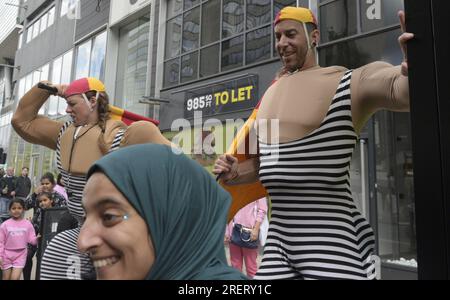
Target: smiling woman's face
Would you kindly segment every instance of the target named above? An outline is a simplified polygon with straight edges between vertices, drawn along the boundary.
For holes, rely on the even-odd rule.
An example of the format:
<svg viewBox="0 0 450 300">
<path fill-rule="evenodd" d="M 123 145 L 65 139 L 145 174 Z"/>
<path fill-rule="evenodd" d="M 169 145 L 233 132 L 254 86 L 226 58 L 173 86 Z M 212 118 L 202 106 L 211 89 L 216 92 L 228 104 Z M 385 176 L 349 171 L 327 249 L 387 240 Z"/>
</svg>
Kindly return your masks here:
<svg viewBox="0 0 450 300">
<path fill-rule="evenodd" d="M 139 280 L 144 279 L 149 272 L 155 260 L 154 249 L 147 226 L 144 220 L 131 205 L 128 201 L 107 177 L 102 173 L 97 172 L 90 177 L 84 189 L 83 204 L 86 214 L 86 219 L 81 231 L 78 241 L 78 246 L 81 252 L 89 253 L 96 269 L 97 279 L 102 280 L 108 279 Z"/>
</svg>

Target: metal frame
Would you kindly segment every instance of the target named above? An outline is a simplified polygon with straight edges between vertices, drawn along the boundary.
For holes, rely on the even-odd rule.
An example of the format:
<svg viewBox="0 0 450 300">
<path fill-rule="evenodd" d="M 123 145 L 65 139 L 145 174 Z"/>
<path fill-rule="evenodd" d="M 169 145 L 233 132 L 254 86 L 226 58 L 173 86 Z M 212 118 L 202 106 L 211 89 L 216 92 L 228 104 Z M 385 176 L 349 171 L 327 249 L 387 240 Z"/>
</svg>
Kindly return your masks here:
<svg viewBox="0 0 450 300">
<path fill-rule="evenodd" d="M 448 101 L 450 94 L 450 87 L 446 81 L 446 73 L 450 65 L 450 59 L 448 55 L 450 48 L 447 42 L 450 31 L 448 24 L 449 13 L 444 0 L 432 0 L 428 1 L 405 1 L 407 30 L 415 34 L 415 39 L 409 43 L 408 48 L 409 74 L 413 141 L 414 179 L 416 202 L 418 265 L 419 279 L 450 279 L 450 239 L 449 235 L 450 223 L 450 186 L 450 142 L 448 136 L 450 129 L 450 122 L 447 118 L 450 114 L 450 105 Z"/>
</svg>

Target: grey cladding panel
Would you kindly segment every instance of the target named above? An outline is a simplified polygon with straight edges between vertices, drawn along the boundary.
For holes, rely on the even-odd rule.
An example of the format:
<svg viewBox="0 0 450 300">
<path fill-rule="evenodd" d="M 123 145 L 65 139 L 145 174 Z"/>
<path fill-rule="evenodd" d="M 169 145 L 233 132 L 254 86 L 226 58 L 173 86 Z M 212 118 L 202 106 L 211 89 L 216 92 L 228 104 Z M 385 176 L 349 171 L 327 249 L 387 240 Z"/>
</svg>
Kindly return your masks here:
<svg viewBox="0 0 450 300">
<path fill-rule="evenodd" d="M 98 5 L 98 0 L 81 0 L 81 19 L 77 20 L 76 24 L 75 41 L 77 41 L 87 35 L 101 26 L 108 23 L 109 19 L 110 4 L 110 0 L 104 0 L 100 1 L 99 11 L 96 10 Z"/>
</svg>

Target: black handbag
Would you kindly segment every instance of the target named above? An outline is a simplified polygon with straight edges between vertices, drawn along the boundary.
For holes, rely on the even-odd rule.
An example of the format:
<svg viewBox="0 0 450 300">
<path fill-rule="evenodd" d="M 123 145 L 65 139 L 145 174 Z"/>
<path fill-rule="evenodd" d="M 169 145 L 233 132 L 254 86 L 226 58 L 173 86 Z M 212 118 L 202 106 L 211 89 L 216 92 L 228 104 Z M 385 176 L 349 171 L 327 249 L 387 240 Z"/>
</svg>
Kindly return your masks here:
<svg viewBox="0 0 450 300">
<path fill-rule="evenodd" d="M 237 246 L 244 248 L 254 249 L 258 248 L 258 239 L 253 241 L 251 241 L 251 234 L 252 230 L 253 229 L 244 227 L 240 224 L 234 224 L 231 237 L 231 243 Z"/>
</svg>

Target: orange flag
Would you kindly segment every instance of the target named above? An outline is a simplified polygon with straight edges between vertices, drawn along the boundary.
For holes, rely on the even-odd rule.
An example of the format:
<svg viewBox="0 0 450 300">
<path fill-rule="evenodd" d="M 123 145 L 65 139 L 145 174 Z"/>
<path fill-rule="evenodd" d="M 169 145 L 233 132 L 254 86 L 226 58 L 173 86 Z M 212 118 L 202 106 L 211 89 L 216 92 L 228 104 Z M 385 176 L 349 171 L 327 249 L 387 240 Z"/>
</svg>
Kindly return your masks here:
<svg viewBox="0 0 450 300">
<path fill-rule="evenodd" d="M 229 210 L 228 217 L 228 223 L 232 219 L 237 212 L 248 204 L 261 198 L 266 197 L 267 193 L 260 181 L 250 184 L 228 185 L 219 180 L 219 182 L 224 189 L 229 192 L 232 198 L 232 203 Z M 249 146 L 244 148 L 242 144 L 249 145 L 249 137 L 250 131 L 253 127 L 256 118 L 260 103 L 258 104 L 244 125 L 237 134 L 226 154 L 229 154 L 237 158 L 239 163 L 244 161 L 250 158 L 248 151 Z M 246 149 L 245 153 L 238 153 L 238 149 Z"/>
<path fill-rule="evenodd" d="M 137 121 L 146 121 L 151 122 L 157 126 L 159 125 L 159 121 L 145 117 L 117 107 L 112 105 L 109 105 L 109 110 L 111 119 L 115 120 L 119 120 L 123 122 L 127 125 L 129 125 Z"/>
</svg>

